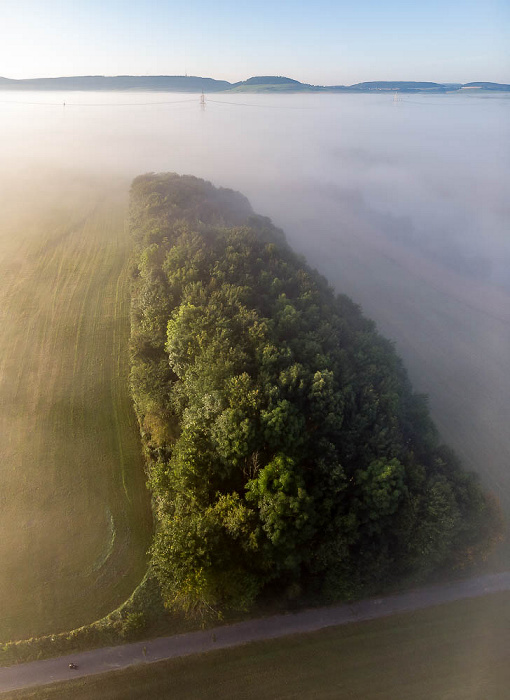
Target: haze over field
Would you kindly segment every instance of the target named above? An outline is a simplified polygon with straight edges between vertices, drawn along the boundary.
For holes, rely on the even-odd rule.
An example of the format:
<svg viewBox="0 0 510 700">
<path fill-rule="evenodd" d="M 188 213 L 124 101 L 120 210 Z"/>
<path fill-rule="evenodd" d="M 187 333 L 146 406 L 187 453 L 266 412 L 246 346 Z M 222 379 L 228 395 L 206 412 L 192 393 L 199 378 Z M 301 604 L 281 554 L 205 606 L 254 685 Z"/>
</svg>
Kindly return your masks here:
<svg viewBox="0 0 510 700">
<path fill-rule="evenodd" d="M 322 201 L 335 202 L 357 219 L 376 226 L 397 241 L 406 242 L 422 250 L 429 257 L 445 263 L 455 270 L 492 283 L 509 285 L 510 242 L 504 228 L 510 210 L 506 195 L 509 163 L 504 144 L 508 144 L 508 97 L 467 95 L 435 96 L 415 95 L 394 104 L 385 95 L 335 96 L 211 96 L 205 114 L 198 109 L 198 98 L 188 95 L 149 94 L 25 93 L 2 95 L 2 169 L 9 173 L 39 167 L 128 176 L 151 170 L 172 170 L 204 176 L 247 193 L 256 208 L 264 207 L 268 194 L 277 187 L 282 211 L 289 211 L 281 190 L 300 201 L 305 190 Z"/>
<path fill-rule="evenodd" d="M 105 614 L 129 596 L 145 573 L 150 527 L 149 501 L 145 492 L 141 450 L 126 379 L 129 330 L 129 281 L 126 266 L 129 245 L 124 234 L 126 191 L 103 181 L 102 193 L 95 178 L 91 187 L 85 178 L 54 179 L 40 175 L 3 183 L 3 195 L 0 210 L 0 420 L 0 535 L 0 640 L 4 640 L 66 630 Z"/>
<path fill-rule="evenodd" d="M 508 185 L 509 179 L 510 98 L 503 95 L 414 96 L 395 103 L 390 96 L 372 95 L 235 96 L 209 98 L 204 112 L 195 96 L 161 94 L 62 94 L 3 94 L 0 116 L 0 205 L 2 212 L 0 265 L 11 265 L 13 249 L 22 265 L 24 252 L 18 240 L 56 237 L 63 210 L 55 198 L 62 184 L 77 181 L 79 186 L 62 190 L 76 200 L 75 212 L 92 200 L 91 209 L 100 220 L 111 202 L 120 217 L 118 190 L 133 177 L 146 171 L 172 171 L 197 175 L 246 194 L 255 210 L 284 228 L 290 242 L 341 291 L 351 295 L 396 343 L 417 389 L 429 393 L 433 414 L 448 441 L 459 451 L 467 466 L 478 470 L 489 488 L 495 491 L 510 514 L 510 439 L 506 430 L 510 405 L 510 257 Z M 8 469 L 12 457 L 7 444 L 1 446 L 1 478 L 15 494 L 21 475 Z M 3 550 L 4 571 L 14 578 L 25 575 L 14 545 Z M 12 385 L 1 375 L 0 396 L 3 418 L 11 405 Z M 43 346 L 32 355 L 30 370 L 44 381 Z M 105 526 L 105 542 L 97 541 L 90 557 L 98 559 L 112 533 Z M 90 234 L 67 214 L 76 241 Z M 81 536 L 87 540 L 87 528 L 96 533 L 97 522 L 83 520 Z M 11 355 L 3 359 L 16 366 L 19 345 L 13 342 Z M 63 407 L 73 396 L 63 385 L 58 398 Z M 15 445 L 18 460 L 31 447 L 21 440 Z M 92 412 L 96 407 L 84 384 L 83 394 Z M 8 317 L 3 321 L 8 332 L 14 322 Z M 65 555 L 66 545 L 62 537 L 59 546 Z M 24 431 L 31 435 L 28 419 Z"/>
</svg>

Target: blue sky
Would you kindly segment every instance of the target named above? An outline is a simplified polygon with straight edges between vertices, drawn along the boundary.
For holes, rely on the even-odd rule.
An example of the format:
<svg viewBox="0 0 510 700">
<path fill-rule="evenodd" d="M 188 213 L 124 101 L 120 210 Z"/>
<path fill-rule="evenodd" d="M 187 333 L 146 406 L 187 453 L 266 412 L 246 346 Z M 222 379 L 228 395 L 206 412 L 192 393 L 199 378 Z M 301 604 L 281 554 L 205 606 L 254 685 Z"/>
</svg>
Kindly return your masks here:
<svg viewBox="0 0 510 700">
<path fill-rule="evenodd" d="M 317 0 L 314 4 L 297 0 L 193 0 L 178 2 L 171 0 L 20 0 L 15 2 L 0 1 L 0 76 L 16 78 L 93 74 L 137 74 L 200 75 L 236 81 L 255 75 L 271 74 L 284 75 L 315 84 L 350 84 L 364 80 L 404 79 L 450 81 L 488 80 L 510 82 L 510 0 L 430 0 L 426 2 L 395 0 Z"/>
</svg>

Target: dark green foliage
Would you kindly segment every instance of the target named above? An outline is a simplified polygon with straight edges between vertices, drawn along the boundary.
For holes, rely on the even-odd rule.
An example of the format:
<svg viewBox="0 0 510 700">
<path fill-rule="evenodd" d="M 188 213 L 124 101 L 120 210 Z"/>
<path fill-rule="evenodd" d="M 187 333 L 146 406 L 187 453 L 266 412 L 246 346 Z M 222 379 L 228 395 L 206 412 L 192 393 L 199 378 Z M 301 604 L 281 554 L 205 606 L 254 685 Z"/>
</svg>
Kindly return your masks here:
<svg viewBox="0 0 510 700">
<path fill-rule="evenodd" d="M 202 613 L 225 606 L 247 607 L 263 589 L 312 592 L 327 597 L 350 596 L 385 585 L 397 576 L 422 576 L 449 563 L 457 565 L 480 556 L 499 533 L 492 509 L 473 476 L 463 473 L 453 453 L 440 446 L 423 397 L 413 394 L 407 376 L 391 344 L 380 336 L 349 298 L 334 295 L 325 281 L 288 248 L 282 234 L 266 219 L 254 216 L 244 197 L 194 178 L 169 174 L 138 177 L 132 187 L 132 226 L 137 246 L 132 315 L 132 392 L 146 447 L 157 529 L 151 559 L 168 605 Z"/>
</svg>

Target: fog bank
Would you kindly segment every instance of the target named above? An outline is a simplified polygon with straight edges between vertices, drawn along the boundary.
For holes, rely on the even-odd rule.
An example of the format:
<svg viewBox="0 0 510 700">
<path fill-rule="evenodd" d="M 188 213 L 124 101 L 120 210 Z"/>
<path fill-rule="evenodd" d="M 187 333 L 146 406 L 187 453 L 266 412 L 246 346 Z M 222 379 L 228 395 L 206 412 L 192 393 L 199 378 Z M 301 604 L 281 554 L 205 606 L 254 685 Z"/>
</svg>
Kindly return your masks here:
<svg viewBox="0 0 510 700">
<path fill-rule="evenodd" d="M 510 165 L 510 97 L 502 95 L 413 95 L 396 102 L 388 95 L 257 95 L 207 96 L 204 110 L 196 96 L 159 94 L 12 93 L 2 95 L 0 161 L 1 207 L 22 218 L 24 207 L 30 207 L 35 189 L 44 195 L 50 176 L 89 178 L 92 188 L 96 178 L 129 179 L 147 171 L 172 171 L 196 175 L 244 192 L 257 212 L 269 216 L 284 229 L 291 243 L 341 291 L 350 294 L 397 344 L 418 390 L 429 393 L 435 420 L 471 468 L 479 470 L 488 485 L 499 493 L 510 513 L 510 439 L 506 434 L 510 403 L 510 237 L 508 233 Z"/>
</svg>

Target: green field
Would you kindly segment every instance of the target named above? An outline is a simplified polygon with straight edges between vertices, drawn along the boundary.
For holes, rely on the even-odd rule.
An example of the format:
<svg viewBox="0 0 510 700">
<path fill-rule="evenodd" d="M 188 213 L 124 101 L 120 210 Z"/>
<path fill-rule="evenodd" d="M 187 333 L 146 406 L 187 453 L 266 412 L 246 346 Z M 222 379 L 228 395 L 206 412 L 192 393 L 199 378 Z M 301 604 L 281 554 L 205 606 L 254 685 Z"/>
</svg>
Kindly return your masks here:
<svg viewBox="0 0 510 700">
<path fill-rule="evenodd" d="M 197 657 L 158 663 L 34 690 L 21 691 L 5 694 L 5 700 L 87 700 L 94 697 L 103 700 L 233 698 L 237 700 L 309 698 L 319 699 L 378 700 L 500 700 L 508 698 L 510 671 L 507 658 L 510 645 L 510 593 L 504 593 L 384 619 L 326 630 L 318 633 L 247 645 L 236 649 L 213 652 Z"/>
<path fill-rule="evenodd" d="M 0 214 L 0 430 L 2 437 L 0 453 L 0 641 L 66 630 L 96 619 L 123 602 L 144 575 L 151 519 L 138 433 L 128 389 L 129 283 L 126 266 L 130 243 L 125 224 L 128 183 L 108 183 L 44 173 L 39 177 L 23 178 L 23 186 L 3 183 L 3 204 Z"/>
</svg>

